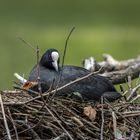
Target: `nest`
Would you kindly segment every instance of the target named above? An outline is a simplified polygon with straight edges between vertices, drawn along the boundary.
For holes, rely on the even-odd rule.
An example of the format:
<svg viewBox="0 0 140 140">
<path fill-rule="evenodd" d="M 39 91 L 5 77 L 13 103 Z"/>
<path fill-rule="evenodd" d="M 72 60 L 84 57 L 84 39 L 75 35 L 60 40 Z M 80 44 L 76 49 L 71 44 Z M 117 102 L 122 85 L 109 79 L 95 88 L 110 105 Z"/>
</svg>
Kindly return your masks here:
<svg viewBox="0 0 140 140">
<path fill-rule="evenodd" d="M 110 103 L 102 99 L 101 102 L 84 102 L 74 101 L 73 99 L 58 97 L 53 97 L 47 96 L 38 98 L 34 98 L 24 91 L 14 91 L 7 91 L 1 95 L 1 99 L 0 100 L 1 104 L 0 119 L 0 140 L 11 139 L 20 139 L 20 140 L 24 139 L 29 140 L 33 139 L 42 140 L 42 139 L 53 140 L 77 139 L 81 140 L 102 139 L 125 139 L 129 138 L 136 139 L 140 139 L 140 104 L 136 103 L 132 103 L 125 101 L 120 100 L 112 103 Z"/>
</svg>

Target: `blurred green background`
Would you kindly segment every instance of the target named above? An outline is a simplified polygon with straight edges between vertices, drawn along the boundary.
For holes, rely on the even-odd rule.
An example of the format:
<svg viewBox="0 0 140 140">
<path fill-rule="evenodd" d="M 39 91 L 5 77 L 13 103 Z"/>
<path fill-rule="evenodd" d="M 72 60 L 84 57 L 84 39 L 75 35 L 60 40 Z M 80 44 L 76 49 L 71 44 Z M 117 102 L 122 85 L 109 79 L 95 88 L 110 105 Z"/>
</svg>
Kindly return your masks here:
<svg viewBox="0 0 140 140">
<path fill-rule="evenodd" d="M 102 60 L 102 53 L 108 53 L 114 56 L 115 58 L 120 60 L 135 57 L 139 54 L 140 50 L 140 0 L 119 0 L 115 1 L 111 0 L 70 0 L 72 1 L 64 0 L 23 0 L 25 1 L 18 0 L 14 0 L 10 1 L 6 0 L 2 1 L 0 0 L 0 89 L 8 89 L 12 88 L 13 81 L 15 80 L 13 73 L 17 72 L 22 75 L 23 73 L 27 78 L 31 69 L 36 62 L 36 56 L 32 49 L 28 47 L 16 37 L 21 37 L 25 40 L 30 43 L 34 46 L 39 46 L 41 54 L 47 49 L 50 48 L 57 48 L 60 52 L 62 54 L 66 38 L 71 28 L 75 25 L 76 29 L 69 40 L 68 48 L 65 61 L 65 64 L 81 65 L 83 59 L 90 56 L 94 56 L 98 61 Z"/>
</svg>

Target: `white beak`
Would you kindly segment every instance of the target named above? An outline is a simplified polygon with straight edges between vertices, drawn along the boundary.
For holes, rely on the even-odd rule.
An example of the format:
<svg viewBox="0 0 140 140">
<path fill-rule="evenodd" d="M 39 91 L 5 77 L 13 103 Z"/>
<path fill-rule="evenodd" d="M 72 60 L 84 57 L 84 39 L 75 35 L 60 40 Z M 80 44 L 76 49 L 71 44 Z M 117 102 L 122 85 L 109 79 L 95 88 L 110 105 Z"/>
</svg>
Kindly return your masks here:
<svg viewBox="0 0 140 140">
<path fill-rule="evenodd" d="M 58 72 L 58 65 L 57 61 L 53 61 L 55 62 L 52 62 L 52 64 L 56 71 Z"/>
</svg>

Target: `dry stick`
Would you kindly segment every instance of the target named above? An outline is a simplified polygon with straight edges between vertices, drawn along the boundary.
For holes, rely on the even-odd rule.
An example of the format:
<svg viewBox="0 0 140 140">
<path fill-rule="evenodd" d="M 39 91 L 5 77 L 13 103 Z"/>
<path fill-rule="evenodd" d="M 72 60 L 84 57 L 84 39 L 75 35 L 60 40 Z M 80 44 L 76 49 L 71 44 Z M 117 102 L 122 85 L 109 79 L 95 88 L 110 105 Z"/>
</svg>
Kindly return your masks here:
<svg viewBox="0 0 140 140">
<path fill-rule="evenodd" d="M 63 130 L 68 136 L 71 140 L 74 140 L 69 133 L 61 124 L 54 115 L 51 111 L 46 105 L 45 107 L 47 110 L 56 121 Z"/>
<path fill-rule="evenodd" d="M 140 98 L 140 95 L 138 95 L 129 102 L 131 103 L 135 101 L 139 98 Z"/>
<path fill-rule="evenodd" d="M 71 35 L 75 28 L 76 27 L 73 27 L 70 32 L 66 40 L 64 50 L 62 62 L 62 69 L 64 65 L 64 63 L 65 58 L 67 47 L 68 41 Z"/>
<path fill-rule="evenodd" d="M 15 135 L 17 140 L 19 140 L 17 129 L 15 125 L 15 123 L 13 119 L 9 108 L 8 109 L 8 113 L 10 118 L 13 125 L 13 127 L 15 131 Z"/>
<path fill-rule="evenodd" d="M 31 134 L 33 139 L 37 140 L 41 140 L 41 138 L 39 136 L 33 129 L 30 125 L 25 123 L 25 124 L 29 130 L 29 131 Z"/>
<path fill-rule="evenodd" d="M 43 103 L 44 103 L 42 107 L 45 107 L 50 114 L 56 121 L 58 124 L 63 130 L 71 140 L 73 140 L 73 139 L 69 133 L 61 124 L 54 115 L 48 107 L 48 106 L 43 97 L 41 93 L 40 97 L 41 96 Z"/>
<path fill-rule="evenodd" d="M 19 122 L 23 124 L 22 125 L 27 127 L 27 128 L 23 130 L 18 133 L 19 135 L 26 132 L 31 130 L 32 129 L 36 127 L 36 125 L 32 126 L 33 127 L 28 128 L 26 123 L 24 122 Z M 13 136 L 14 136 L 14 135 L 13 134 Z"/>
<path fill-rule="evenodd" d="M 81 117 L 76 114 L 71 110 L 65 106 L 60 103 L 56 102 L 57 104 L 61 106 L 65 109 L 72 114 L 78 119 L 79 119 L 91 127 L 95 129 L 97 130 L 95 131 L 100 131 L 100 129 L 95 126 L 95 125 Z M 95 137 L 98 135 L 96 134 L 95 133 L 84 126 L 83 125 L 83 129 L 86 131 L 90 134 L 94 136 Z M 82 127 L 82 126 L 81 125 L 81 127 Z"/>
<path fill-rule="evenodd" d="M 139 84 L 140 80 L 140 73 L 136 82 L 136 86 Z"/>
<path fill-rule="evenodd" d="M 136 114 L 133 113 L 131 114 L 127 114 L 129 115 L 125 114 L 122 116 L 127 117 L 135 117 L 133 116 L 137 117 L 135 116 L 140 116 L 140 113 L 134 113 Z"/>
<path fill-rule="evenodd" d="M 61 135 L 53 139 L 54 140 L 60 140 L 68 138 L 67 137 L 66 133 L 62 133 Z"/>
<path fill-rule="evenodd" d="M 46 103 L 42 95 L 42 91 L 40 77 L 40 73 L 39 60 L 39 50 L 38 45 L 36 50 L 37 56 L 37 69 L 38 73 L 37 77 L 38 85 L 38 90 L 44 104 L 42 105 L 41 109 L 43 109 L 45 107 Z M 40 109 L 39 110 L 40 112 Z"/>
<path fill-rule="evenodd" d="M 128 85 L 130 94 L 131 96 L 133 88 L 131 76 L 129 74 L 128 79 Z"/>
<path fill-rule="evenodd" d="M 73 140 L 73 139 L 69 133 L 61 124 L 54 115 L 48 107 L 48 106 L 41 93 L 40 94 L 41 98 L 43 102 L 43 104 L 41 108 L 44 107 L 45 107 L 50 114 L 56 121 L 58 124 L 68 136 L 71 140 Z"/>
<path fill-rule="evenodd" d="M 132 129 L 131 134 L 129 140 L 134 140 L 135 138 L 135 131 L 133 130 Z"/>
<path fill-rule="evenodd" d="M 29 43 L 22 38 L 20 37 L 17 38 L 20 40 L 29 47 L 33 49 L 37 55 L 37 65 L 38 75 L 37 79 L 38 83 L 38 87 L 39 93 L 42 93 L 40 81 L 40 75 L 39 62 L 39 52 L 40 54 L 39 49 L 37 45 L 37 48 L 34 47 Z"/>
<path fill-rule="evenodd" d="M 67 48 L 69 39 L 70 39 L 70 37 L 73 32 L 75 28 L 76 27 L 73 27 L 68 35 L 68 37 L 66 39 L 64 50 L 63 54 L 62 63 L 62 69 L 63 69 L 65 58 Z M 56 89 L 56 92 L 53 93 L 51 100 L 55 95 L 56 94 L 58 87 L 58 86 L 61 81 L 62 74 L 62 70 L 61 69 L 59 78 L 55 91 Z"/>
<path fill-rule="evenodd" d="M 138 129 L 138 128 L 135 124 L 124 117 L 121 113 L 116 110 L 107 102 L 105 103 L 117 114 L 122 118 L 129 124 L 134 127 Z"/>
<path fill-rule="evenodd" d="M 65 106 L 60 103 L 56 102 L 57 104 L 61 106 L 65 109 L 72 114 L 77 118 L 82 120 L 83 122 L 87 124 L 91 127 L 97 130 L 98 131 L 100 131 L 100 129 L 90 122 L 81 117 L 76 114 L 71 110 Z"/>
<path fill-rule="evenodd" d="M 114 84 L 119 84 L 127 82 L 124 80 L 127 79 L 128 75 L 131 75 L 131 78 L 132 80 L 138 77 L 139 77 L 140 71 L 140 63 L 138 63 L 134 65 L 122 70 L 118 71 L 107 72 L 100 75 L 107 77 L 105 78 L 107 78 Z"/>
<path fill-rule="evenodd" d="M 102 108 L 101 109 L 102 113 L 101 114 L 102 122 L 101 127 L 101 131 L 100 140 L 103 140 L 103 136 L 104 128 L 104 113 L 103 106 L 104 100 L 102 95 L 101 100 Z"/>
<path fill-rule="evenodd" d="M 37 74 L 38 78 L 37 76 L 38 85 L 38 89 L 41 94 L 42 92 L 40 82 L 40 75 L 39 62 L 39 55 L 40 51 L 39 53 L 39 49 L 38 45 L 37 48 L 34 47 L 29 43 L 22 38 L 20 37 L 17 38 L 20 40 L 29 47 L 33 49 L 35 51 L 37 58 L 37 68 L 38 72 L 37 70 L 38 76 Z"/>
<path fill-rule="evenodd" d="M 101 67 L 99 71 L 90 73 L 82 77 L 70 82 L 71 83 L 65 84 L 65 85 L 58 88 L 57 91 L 59 91 L 60 91 L 69 86 L 71 86 L 71 85 L 83 80 L 88 78 L 93 75 L 98 74 L 103 67 Z M 36 96 L 38 97 L 35 97 L 32 99 L 28 101 L 23 103 L 24 104 L 25 104 L 29 103 L 33 101 L 41 98 L 41 96 Z M 42 97 L 44 97 L 50 94 L 50 93 L 51 92 L 47 92 L 47 93 L 42 94 Z M 52 94 L 55 92 L 56 92 L 56 90 L 53 90 L 51 93 Z"/>
<path fill-rule="evenodd" d="M 40 73 L 39 60 L 39 50 L 38 45 L 36 49 L 37 57 L 37 75 L 38 89 L 40 94 L 42 94 L 42 91 L 40 79 Z"/>
<path fill-rule="evenodd" d="M 117 133 L 116 135 L 117 131 L 117 125 L 116 120 L 115 113 L 116 112 L 112 111 L 113 124 L 114 134 L 114 138 L 117 139 Z"/>
<path fill-rule="evenodd" d="M 38 126 L 42 120 L 44 116 L 40 117 L 42 118 L 37 122 L 38 123 L 33 126 L 24 130 L 21 131 L 17 134 L 21 134 L 27 132 L 25 131 L 29 131 L 29 130 L 34 128 Z M 15 120 L 19 123 L 23 123 L 21 124 L 26 126 L 28 125 L 24 122 L 26 121 Z M 14 136 L 14 135 L 13 134 L 13 136 Z"/>
<path fill-rule="evenodd" d="M 36 53 L 36 48 L 34 48 L 31 44 L 26 41 L 21 37 L 18 37 L 19 41 L 20 40 L 29 47 L 32 48 Z"/>
<path fill-rule="evenodd" d="M 3 117 L 6 130 L 8 138 L 8 140 L 13 140 L 11 138 L 10 131 L 8 127 L 7 121 L 6 118 L 3 104 L 1 94 L 0 95 L 0 101 L 2 112 Z"/>
<path fill-rule="evenodd" d="M 132 89 L 132 93 L 128 96 L 127 100 L 130 101 L 130 100 L 138 90 L 140 88 L 140 84 L 138 85 L 134 88 Z"/>
</svg>

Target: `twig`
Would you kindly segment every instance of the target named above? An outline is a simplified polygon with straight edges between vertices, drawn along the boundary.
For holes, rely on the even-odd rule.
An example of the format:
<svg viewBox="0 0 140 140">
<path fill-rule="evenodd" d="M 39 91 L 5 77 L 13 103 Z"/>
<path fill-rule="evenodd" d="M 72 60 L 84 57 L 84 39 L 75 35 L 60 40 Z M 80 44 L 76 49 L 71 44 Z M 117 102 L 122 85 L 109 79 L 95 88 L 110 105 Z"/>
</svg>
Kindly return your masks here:
<svg viewBox="0 0 140 140">
<path fill-rule="evenodd" d="M 130 101 L 130 100 L 134 95 L 135 93 L 136 95 L 136 93 L 140 87 L 140 84 L 138 85 L 134 88 L 132 90 L 130 96 L 128 96 L 127 100 Z M 139 95 L 137 95 L 137 96 L 138 96 Z"/>
<path fill-rule="evenodd" d="M 31 44 L 26 41 L 21 37 L 16 37 L 29 47 L 32 48 L 36 53 L 36 48 L 31 45 Z"/>
<path fill-rule="evenodd" d="M 61 124 L 53 114 L 50 109 L 46 106 L 45 107 L 47 110 L 56 121 L 63 130 L 68 136 L 71 140 L 74 140 L 69 133 Z"/>
<path fill-rule="evenodd" d="M 117 139 L 117 122 L 116 124 L 117 120 L 116 122 L 115 112 L 113 110 L 112 112 L 113 124 L 114 136 L 115 140 Z"/>
<path fill-rule="evenodd" d="M 135 134 L 134 130 L 132 130 L 129 140 L 134 140 L 135 138 Z"/>
<path fill-rule="evenodd" d="M 140 73 L 136 82 L 136 86 L 139 84 L 140 80 Z"/>
<path fill-rule="evenodd" d="M 67 47 L 68 41 L 71 35 L 75 28 L 76 27 L 73 27 L 70 32 L 66 40 L 64 50 L 62 61 L 62 69 L 63 67 L 65 58 Z"/>
<path fill-rule="evenodd" d="M 53 139 L 54 140 L 59 140 L 66 139 L 67 138 L 67 134 L 66 133 L 62 133 L 61 135 Z"/>
<path fill-rule="evenodd" d="M 130 101 L 131 103 L 135 101 L 140 98 L 140 95 L 138 95 Z"/>
<path fill-rule="evenodd" d="M 38 45 L 36 49 L 37 59 L 37 75 L 38 89 L 39 93 L 42 94 L 42 91 L 40 79 L 40 72 L 39 59 L 39 50 Z"/>
<path fill-rule="evenodd" d="M 2 112 L 3 117 L 6 130 L 8 138 L 8 140 L 13 140 L 11 138 L 10 131 L 8 127 L 7 121 L 6 118 L 3 104 L 1 94 L 0 95 L 0 101 Z"/>
<path fill-rule="evenodd" d="M 15 123 L 13 119 L 9 108 L 8 109 L 8 113 L 10 118 L 13 125 L 13 127 L 15 131 L 15 135 L 17 140 L 19 140 L 17 129 L 15 125 Z"/>
<path fill-rule="evenodd" d="M 128 77 L 128 85 L 130 94 L 131 96 L 133 88 L 132 84 L 132 80 L 130 74 Z"/>
<path fill-rule="evenodd" d="M 100 75 L 107 77 L 113 84 L 119 84 L 127 82 L 124 80 L 127 79 L 128 75 L 131 75 L 131 78 L 132 80 L 138 77 L 140 72 L 140 63 L 136 63 L 138 64 L 129 67 L 125 69 L 118 71 L 107 72 Z"/>
<path fill-rule="evenodd" d="M 106 77 L 109 78 L 110 81 L 114 84 L 118 84 L 125 83 L 125 78 L 126 80 L 129 75 L 130 75 L 132 80 L 136 78 L 140 77 L 140 54 L 137 58 L 131 59 L 124 61 L 119 61 L 115 60 L 112 56 L 107 54 L 108 55 L 104 55 L 104 61 L 97 63 L 95 59 L 94 60 L 95 63 L 92 63 L 86 64 L 87 60 L 86 63 L 84 60 L 84 68 L 85 66 L 85 69 L 87 64 L 87 69 L 91 69 L 91 71 L 93 70 L 97 71 L 99 68 L 103 66 L 104 68 L 104 70 L 103 68 L 101 72 L 100 70 L 101 75 Z M 88 60 L 90 63 L 91 56 L 89 59 L 85 59 Z"/>
<path fill-rule="evenodd" d="M 77 118 L 81 120 L 88 125 L 94 129 L 98 131 L 100 131 L 100 129 L 96 126 L 90 122 L 81 117 L 73 112 L 72 110 L 58 102 L 56 103 L 61 106 L 66 109 L 66 110 L 72 114 Z"/>
<path fill-rule="evenodd" d="M 66 39 L 64 50 L 63 54 L 62 63 L 62 69 L 63 69 L 65 58 L 67 47 L 69 39 L 71 35 L 75 28 L 76 27 L 73 27 L 68 35 L 68 37 Z M 62 72 L 63 72 L 61 69 L 60 74 L 60 75 L 56 86 L 55 91 L 52 95 L 51 100 L 52 100 L 56 93 L 60 82 L 61 82 Z"/>
<path fill-rule="evenodd" d="M 25 123 L 27 124 L 25 124 L 29 130 L 31 134 L 33 139 L 37 140 L 41 140 L 41 139 L 38 135 L 29 124 Z"/>
<path fill-rule="evenodd" d="M 102 120 L 101 129 L 100 140 L 101 140 L 105 139 L 103 138 L 104 126 L 104 113 L 103 106 L 104 100 L 102 95 L 101 100 L 101 105 L 102 103 L 101 113 L 102 111 L 101 116 Z"/>
<path fill-rule="evenodd" d="M 116 110 L 107 102 L 105 103 L 108 104 L 111 109 L 122 118 L 129 124 L 134 127 L 136 128 L 139 127 L 135 125 L 137 124 L 133 124 L 135 123 L 125 118 L 121 113 Z"/>
</svg>

